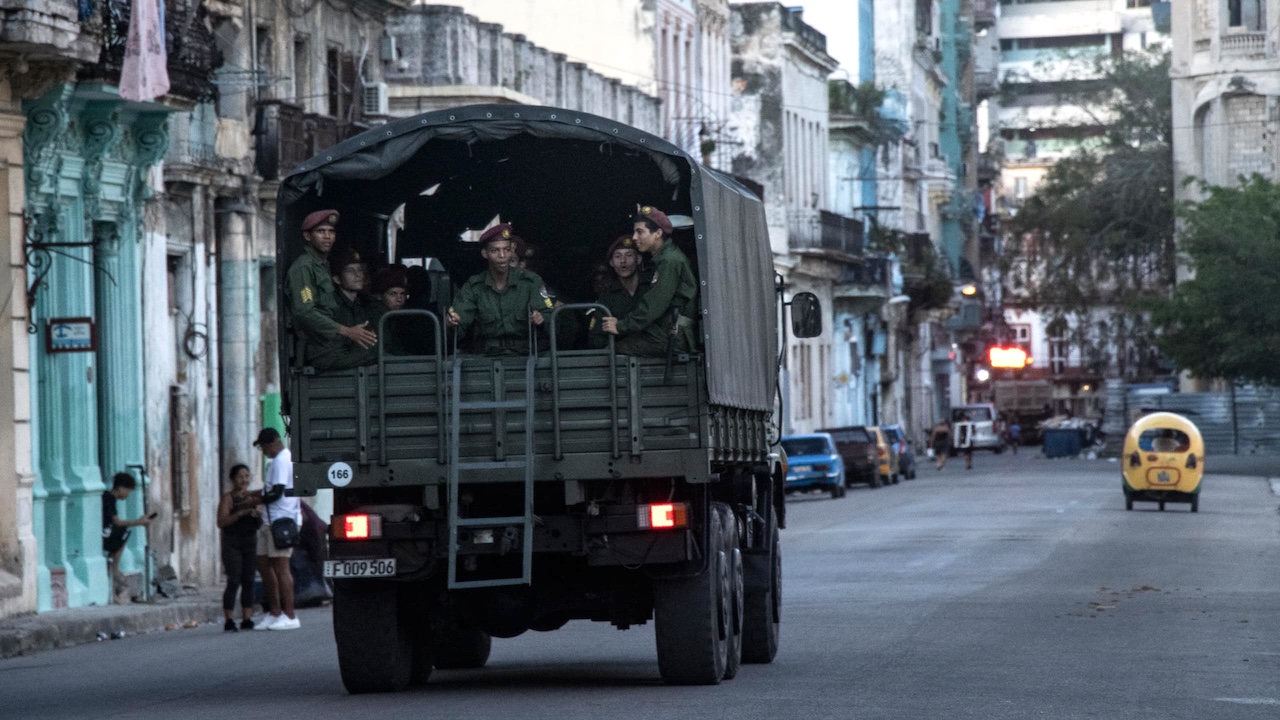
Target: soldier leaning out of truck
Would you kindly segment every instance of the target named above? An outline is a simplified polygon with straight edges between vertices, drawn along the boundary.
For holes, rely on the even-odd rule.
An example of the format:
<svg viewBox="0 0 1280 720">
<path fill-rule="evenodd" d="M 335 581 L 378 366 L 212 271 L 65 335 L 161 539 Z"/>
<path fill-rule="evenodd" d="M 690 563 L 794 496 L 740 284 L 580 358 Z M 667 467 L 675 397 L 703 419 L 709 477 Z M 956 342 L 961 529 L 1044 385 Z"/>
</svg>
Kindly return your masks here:
<svg viewBox="0 0 1280 720">
<path fill-rule="evenodd" d="M 541 327 L 546 320 L 542 312 L 554 309 L 554 302 L 540 277 L 533 272 L 512 266 L 517 242 L 509 224 L 498 224 L 480 236 L 481 253 L 488 265 L 488 269 L 469 278 L 457 294 L 446 316 L 446 324 L 464 332 L 475 324 L 478 350 L 485 355 L 523 355 L 529 352 L 529 326 Z"/>
<path fill-rule="evenodd" d="M 648 288 L 632 310 L 624 316 L 603 318 L 602 331 L 621 337 L 615 347 L 620 354 L 656 357 L 667 355 L 669 350 L 680 353 L 692 352 L 695 345 L 692 317 L 696 304 L 696 282 L 688 258 L 669 238 L 674 227 L 667 215 L 656 208 L 644 206 L 633 219 L 633 240 L 638 250 L 650 256 L 651 272 Z"/>
<path fill-rule="evenodd" d="M 329 257 L 331 280 L 336 289 L 330 318 L 341 326 L 354 327 L 375 327 L 384 310 L 381 303 L 365 295 L 367 270 L 358 252 L 350 249 L 343 249 L 332 253 Z M 319 372 L 347 370 L 376 362 L 377 351 L 375 346 L 364 346 L 339 335 L 331 338 L 314 341 L 314 350 L 310 353 L 312 366 Z"/>
<path fill-rule="evenodd" d="M 634 240 L 629 236 L 621 236 L 610 245 L 606 257 L 610 270 L 596 301 L 610 310 L 608 315 L 615 318 L 628 316 L 648 289 L 649 283 L 642 279 L 640 254 L 636 249 Z M 598 318 L 592 317 L 589 322 L 588 346 L 593 349 L 605 348 L 609 339 Z"/>
<path fill-rule="evenodd" d="M 337 298 L 327 258 L 336 241 L 336 229 L 340 214 L 335 210 L 322 210 L 306 215 L 301 227 L 306 243 L 305 252 L 292 263 L 286 275 L 286 296 L 295 334 L 307 346 L 303 357 L 311 364 L 315 357 L 314 345 L 324 346 L 325 341 L 341 340 L 364 349 L 372 348 L 377 342 L 376 334 L 367 322 L 351 325 L 343 325 L 334 319 L 337 305 Z"/>
</svg>

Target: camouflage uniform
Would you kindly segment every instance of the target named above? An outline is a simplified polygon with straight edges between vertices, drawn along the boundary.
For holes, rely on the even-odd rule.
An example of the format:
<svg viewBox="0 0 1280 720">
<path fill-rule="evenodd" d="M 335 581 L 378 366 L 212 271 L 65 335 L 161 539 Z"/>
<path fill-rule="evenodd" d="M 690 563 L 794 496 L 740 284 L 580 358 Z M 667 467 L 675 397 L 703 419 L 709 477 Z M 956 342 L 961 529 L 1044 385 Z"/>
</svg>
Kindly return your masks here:
<svg viewBox="0 0 1280 720">
<path fill-rule="evenodd" d="M 616 344 L 616 351 L 621 354 L 660 357 L 666 356 L 668 338 L 671 332 L 671 308 L 681 311 L 677 322 L 675 352 L 691 352 L 695 346 L 691 320 L 696 312 L 697 285 L 688 258 L 669 238 L 653 258 L 651 280 L 643 295 L 638 293 L 635 307 L 625 316 L 618 316 L 617 330 L 621 339 Z"/>
</svg>

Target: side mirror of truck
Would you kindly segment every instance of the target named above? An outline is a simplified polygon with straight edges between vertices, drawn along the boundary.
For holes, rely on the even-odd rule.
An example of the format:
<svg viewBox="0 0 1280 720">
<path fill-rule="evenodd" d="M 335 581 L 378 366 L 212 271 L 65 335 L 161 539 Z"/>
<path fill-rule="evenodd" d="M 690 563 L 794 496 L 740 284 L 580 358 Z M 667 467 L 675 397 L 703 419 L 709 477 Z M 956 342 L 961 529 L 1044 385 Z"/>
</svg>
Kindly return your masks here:
<svg viewBox="0 0 1280 720">
<path fill-rule="evenodd" d="M 816 295 L 809 292 L 801 292 L 793 296 L 790 302 L 792 333 L 796 338 L 809 338 L 816 337 L 822 334 L 822 314 L 821 305 Z"/>
</svg>

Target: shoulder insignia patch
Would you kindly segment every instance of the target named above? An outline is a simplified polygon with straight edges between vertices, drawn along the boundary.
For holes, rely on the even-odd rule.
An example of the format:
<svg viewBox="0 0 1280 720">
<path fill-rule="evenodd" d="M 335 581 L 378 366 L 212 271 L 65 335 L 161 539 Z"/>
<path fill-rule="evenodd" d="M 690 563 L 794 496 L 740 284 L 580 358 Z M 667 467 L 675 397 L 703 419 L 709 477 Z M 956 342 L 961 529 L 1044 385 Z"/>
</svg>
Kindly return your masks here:
<svg viewBox="0 0 1280 720">
<path fill-rule="evenodd" d="M 301 291 L 301 301 L 304 303 L 310 303 L 314 302 L 314 294 L 312 288 L 309 286 L 304 286 Z"/>
</svg>

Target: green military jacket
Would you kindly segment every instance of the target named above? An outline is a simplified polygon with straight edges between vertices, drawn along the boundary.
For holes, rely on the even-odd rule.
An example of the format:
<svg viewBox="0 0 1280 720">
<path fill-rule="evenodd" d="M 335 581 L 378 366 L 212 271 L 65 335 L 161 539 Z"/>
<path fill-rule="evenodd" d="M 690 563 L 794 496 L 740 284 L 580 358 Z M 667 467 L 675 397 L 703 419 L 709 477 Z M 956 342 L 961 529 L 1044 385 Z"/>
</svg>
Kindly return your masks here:
<svg viewBox="0 0 1280 720">
<path fill-rule="evenodd" d="M 319 372 L 346 370 L 375 363 L 377 359 L 378 346 L 362 348 L 350 340 L 336 335 L 331 338 L 312 340 L 308 347 L 309 364 Z M 337 325 L 357 326 L 368 321 L 368 330 L 377 333 L 378 321 L 385 310 L 381 304 L 369 301 L 358 295 L 355 300 L 349 300 L 343 292 L 334 293 L 334 309 L 331 318 Z M 386 340 L 380 336 L 377 342 L 381 343 Z"/>
<path fill-rule="evenodd" d="M 671 331 L 669 315 L 672 307 L 679 308 L 683 319 L 682 326 L 687 329 L 696 313 L 697 285 L 688 258 L 672 241 L 668 240 L 652 259 L 652 273 L 648 287 L 642 295 L 638 293 L 635 307 L 626 316 L 618 316 L 617 331 L 624 339 L 642 343 L 648 346 L 665 348 L 668 335 Z M 677 348 L 684 351 L 692 350 L 689 332 L 681 332 Z"/>
<path fill-rule="evenodd" d="M 540 310 L 548 320 L 554 304 L 541 277 L 531 271 L 514 268 L 510 272 L 506 288 L 500 292 L 493 288 L 488 271 L 471 276 L 457 293 L 451 308 L 460 318 L 459 333 L 475 326 L 479 352 L 491 355 L 515 354 L 524 356 L 529 350 L 529 311 Z"/>
<path fill-rule="evenodd" d="M 303 339 L 312 344 L 336 338 L 340 324 L 333 319 L 336 305 L 335 291 L 326 259 L 308 244 L 304 253 L 294 261 L 287 272 L 285 281 L 286 299 L 294 330 Z"/>
<path fill-rule="evenodd" d="M 628 293 L 616 277 L 611 281 L 610 286 L 596 301 L 608 308 L 612 317 L 621 318 L 628 316 L 637 306 L 649 287 L 649 281 L 647 277 L 641 276 L 635 295 Z M 608 336 L 602 329 L 598 312 L 593 314 L 589 323 L 589 331 L 588 344 L 590 348 L 605 348 L 608 344 Z"/>
</svg>

